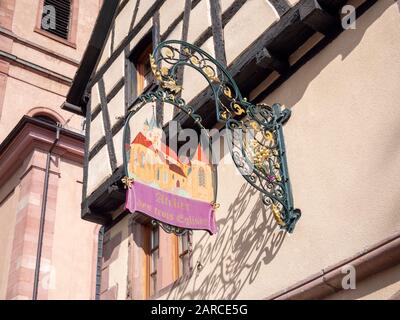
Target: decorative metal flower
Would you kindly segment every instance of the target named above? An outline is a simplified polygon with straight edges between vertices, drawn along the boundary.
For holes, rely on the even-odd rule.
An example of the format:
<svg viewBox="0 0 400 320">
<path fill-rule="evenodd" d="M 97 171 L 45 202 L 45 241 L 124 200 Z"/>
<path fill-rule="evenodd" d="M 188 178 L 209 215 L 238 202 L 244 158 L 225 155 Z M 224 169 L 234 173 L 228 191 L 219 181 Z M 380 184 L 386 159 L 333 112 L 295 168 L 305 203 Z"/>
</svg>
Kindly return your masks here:
<svg viewBox="0 0 400 320">
<path fill-rule="evenodd" d="M 124 185 L 124 188 L 127 189 L 131 189 L 134 183 L 134 179 L 132 178 L 128 178 L 130 177 L 126 176 L 121 180 Z"/>
</svg>

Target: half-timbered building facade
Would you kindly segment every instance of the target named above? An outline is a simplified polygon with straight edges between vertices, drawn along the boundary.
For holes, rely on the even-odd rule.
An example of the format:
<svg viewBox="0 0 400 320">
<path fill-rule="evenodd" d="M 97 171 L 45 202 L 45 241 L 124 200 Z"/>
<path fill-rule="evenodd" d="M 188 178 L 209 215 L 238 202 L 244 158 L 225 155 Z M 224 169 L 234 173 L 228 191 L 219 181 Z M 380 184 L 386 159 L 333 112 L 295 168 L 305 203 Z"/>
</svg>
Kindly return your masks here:
<svg viewBox="0 0 400 320">
<path fill-rule="evenodd" d="M 398 143 L 400 63 L 399 2 L 391 0 L 173 0 L 122 0 L 105 1 L 63 109 L 86 116 L 86 135 L 82 219 L 103 225 L 99 238 L 97 297 L 103 299 L 227 299 L 378 298 L 387 299 L 400 296 L 400 243 L 399 192 L 400 168 Z M 193 45 L 217 60 L 221 69 L 206 73 L 212 81 L 206 82 L 190 67 L 181 68 L 176 77 L 180 100 L 191 107 L 204 128 L 222 130 L 212 85 L 221 80 L 220 71 L 226 69 L 245 98 L 253 104 L 282 104 L 292 115 L 283 128 L 291 190 L 295 205 L 302 213 L 292 233 L 281 228 L 273 208 L 266 206 L 260 194 L 242 175 L 232 161 L 229 150 L 219 154 L 217 167 L 215 216 L 218 232 L 213 235 L 198 230 L 178 236 L 155 225 L 140 211 L 132 213 L 125 209 L 126 191 L 122 181 L 126 174 L 124 167 L 124 128 L 127 116 L 135 107 L 143 94 L 156 90 L 161 78 L 149 56 L 160 44 L 170 40 L 179 40 Z M 160 128 L 165 131 L 171 121 L 178 123 L 180 129 L 194 127 L 193 118 L 178 108 L 168 107 L 158 101 L 145 112 L 134 113 L 130 120 L 130 127 Z M 137 151 L 147 155 L 151 135 L 136 140 Z M 176 161 L 174 170 L 181 180 L 173 183 L 172 188 L 184 186 L 185 171 L 177 169 Z M 199 180 L 192 179 L 191 185 L 205 186 L 206 175 L 198 173 Z"/>
</svg>

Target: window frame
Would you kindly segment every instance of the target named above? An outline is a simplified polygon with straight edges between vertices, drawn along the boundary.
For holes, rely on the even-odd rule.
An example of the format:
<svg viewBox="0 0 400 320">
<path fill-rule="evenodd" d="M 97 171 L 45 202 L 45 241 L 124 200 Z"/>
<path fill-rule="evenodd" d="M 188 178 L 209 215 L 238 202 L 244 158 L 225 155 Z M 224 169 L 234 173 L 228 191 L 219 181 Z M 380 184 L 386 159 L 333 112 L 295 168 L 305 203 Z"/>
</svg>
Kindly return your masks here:
<svg viewBox="0 0 400 320">
<path fill-rule="evenodd" d="M 71 0 L 70 23 L 68 37 L 69 38 L 65 39 L 52 33 L 42 29 L 41 26 L 43 9 L 45 0 L 39 0 L 39 3 L 37 11 L 36 25 L 34 28 L 34 32 L 51 39 L 75 49 L 77 48 L 76 44 L 77 38 L 78 18 L 79 12 L 79 0 Z"/>
<path fill-rule="evenodd" d="M 157 294 L 158 290 L 158 283 L 160 251 L 160 229 L 158 225 L 154 227 L 152 224 L 148 224 L 145 226 L 146 230 L 145 234 L 146 240 L 146 279 L 145 283 L 146 283 L 145 294 L 146 300 Z M 153 247 L 153 234 L 156 229 L 158 237 L 157 241 L 157 245 Z M 156 262 L 154 264 L 153 255 L 157 251 L 157 257 Z M 152 277 L 155 276 L 155 285 L 152 285 Z"/>
<path fill-rule="evenodd" d="M 142 77 L 143 70 L 142 72 L 140 65 L 144 62 L 149 62 L 149 55 L 152 51 L 154 46 L 153 39 L 151 30 L 143 36 L 129 53 L 126 58 L 127 60 L 126 79 L 128 87 L 127 86 L 128 104 L 129 106 L 143 93 L 152 87 L 152 81 L 144 88 Z"/>
<path fill-rule="evenodd" d="M 146 85 L 145 82 L 145 75 L 146 77 L 145 70 L 145 65 L 150 64 L 149 57 L 149 56 L 152 52 L 153 47 L 152 43 L 148 43 L 144 49 L 137 58 L 133 61 L 136 72 L 136 80 L 137 78 L 136 89 L 137 95 L 139 96 L 143 93 L 151 86 L 152 82 L 153 81 L 149 81 Z M 151 72 L 151 68 L 150 73 L 152 76 Z"/>
<path fill-rule="evenodd" d="M 174 261 L 175 267 L 175 276 L 174 274 L 175 281 L 177 281 L 186 275 L 190 273 L 192 269 L 192 265 L 191 261 L 192 257 L 192 236 L 190 231 L 180 236 L 175 236 L 175 257 Z M 185 250 L 180 250 L 184 248 L 184 246 L 182 242 L 184 238 L 185 237 L 187 242 Z M 183 260 L 186 256 L 188 264 L 186 268 L 184 267 L 185 261 Z"/>
</svg>

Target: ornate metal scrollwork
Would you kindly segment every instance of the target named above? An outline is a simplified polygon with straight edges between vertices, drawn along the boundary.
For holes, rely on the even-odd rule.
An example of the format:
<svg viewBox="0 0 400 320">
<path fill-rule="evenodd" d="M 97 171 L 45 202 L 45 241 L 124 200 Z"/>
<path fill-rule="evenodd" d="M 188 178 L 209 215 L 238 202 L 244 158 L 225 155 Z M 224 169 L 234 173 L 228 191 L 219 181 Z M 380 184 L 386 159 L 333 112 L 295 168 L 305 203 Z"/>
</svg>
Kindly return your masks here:
<svg viewBox="0 0 400 320">
<path fill-rule="evenodd" d="M 301 213 L 299 209 L 294 209 L 292 193 L 289 178 L 285 146 L 283 137 L 282 126 L 290 118 L 290 111 L 286 109 L 282 110 L 280 104 L 274 104 L 272 107 L 265 105 L 250 106 L 247 112 L 247 117 L 242 120 L 231 119 L 227 121 L 227 126 L 231 131 L 231 153 L 235 164 L 242 175 L 250 184 L 262 193 L 263 201 L 265 205 L 269 206 L 278 224 L 289 232 L 292 232 L 296 223 L 300 217 Z"/>
<path fill-rule="evenodd" d="M 191 232 L 191 230 L 178 227 L 167 224 L 157 220 L 152 220 L 151 223 L 154 226 L 160 226 L 166 233 L 173 234 L 180 236 L 182 236 L 187 233 L 190 232 Z"/>
<path fill-rule="evenodd" d="M 183 87 L 178 82 L 178 71 L 183 65 L 197 70 L 204 78 L 212 89 L 214 97 L 217 117 L 218 122 L 224 123 L 230 134 L 231 155 L 237 168 L 246 181 L 262 193 L 263 203 L 269 207 L 279 225 L 284 229 L 291 233 L 301 215 L 300 209 L 294 209 L 293 198 L 289 178 L 285 146 L 282 127 L 290 117 L 290 109 L 283 109 L 278 103 L 271 106 L 263 104 L 254 105 L 243 98 L 239 88 L 230 74 L 221 64 L 210 55 L 201 49 L 191 44 L 176 40 L 169 40 L 158 44 L 150 58 L 151 67 L 160 88 L 155 92 L 150 92 L 143 96 L 142 101 L 148 101 L 154 99 L 168 102 L 173 104 L 192 117 L 198 125 L 202 127 L 200 115 L 196 114 L 191 106 L 187 105 L 183 99 L 178 96 Z M 179 233 L 183 230 L 176 230 L 170 226 L 164 226 L 167 232 Z"/>
</svg>

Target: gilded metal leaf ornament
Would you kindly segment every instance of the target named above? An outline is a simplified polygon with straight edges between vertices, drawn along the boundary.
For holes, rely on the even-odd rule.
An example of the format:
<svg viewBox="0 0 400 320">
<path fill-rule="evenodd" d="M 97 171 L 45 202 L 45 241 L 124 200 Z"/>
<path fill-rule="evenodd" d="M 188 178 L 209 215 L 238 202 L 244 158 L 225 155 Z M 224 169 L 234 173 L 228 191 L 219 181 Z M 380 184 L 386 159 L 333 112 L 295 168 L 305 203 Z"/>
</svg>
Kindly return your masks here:
<svg viewBox="0 0 400 320">
<path fill-rule="evenodd" d="M 270 131 L 266 131 L 265 130 L 264 135 L 267 141 L 272 142 L 274 142 L 274 138 L 272 133 Z"/>
<path fill-rule="evenodd" d="M 214 210 L 219 209 L 220 208 L 220 204 L 216 202 L 211 202 L 211 204 Z"/>
<path fill-rule="evenodd" d="M 233 106 L 233 108 L 235 112 L 235 114 L 240 116 L 241 115 L 245 114 L 246 112 L 244 108 L 238 104 L 236 103 L 234 103 Z"/>
<path fill-rule="evenodd" d="M 126 176 L 121 180 L 124 185 L 124 188 L 127 189 L 131 189 L 134 183 L 134 179 L 130 178 L 127 176 Z"/>
<path fill-rule="evenodd" d="M 223 111 L 223 113 L 222 111 L 220 115 L 222 119 L 226 120 L 228 117 L 228 115 L 226 111 Z"/>
<path fill-rule="evenodd" d="M 162 78 L 161 73 L 158 68 L 157 64 L 153 55 L 151 53 L 149 59 L 150 60 L 150 64 L 152 72 L 154 75 L 157 81 L 162 81 Z"/>
<path fill-rule="evenodd" d="M 220 82 L 219 78 L 217 77 L 216 76 L 215 70 L 211 67 L 209 66 L 205 66 L 203 69 L 204 72 L 211 81 Z"/>
<path fill-rule="evenodd" d="M 194 55 L 190 57 L 190 60 L 192 64 L 197 65 L 200 63 L 199 59 L 195 56 Z"/>
<path fill-rule="evenodd" d="M 259 130 L 260 128 L 259 124 L 257 124 L 259 123 L 255 121 L 251 121 L 250 124 L 251 128 L 255 130 Z"/>
<path fill-rule="evenodd" d="M 167 76 L 169 72 L 169 69 L 166 67 L 162 67 L 160 70 L 162 76 Z"/>
<path fill-rule="evenodd" d="M 168 58 L 172 59 L 174 57 L 174 53 L 171 48 L 167 47 L 163 48 L 163 55 L 164 55 Z"/>
<path fill-rule="evenodd" d="M 182 86 L 177 85 L 176 81 L 171 77 L 168 77 L 169 69 L 166 67 L 162 67 L 160 70 L 157 65 L 157 64 L 153 55 L 150 55 L 150 64 L 152 72 L 157 80 L 158 80 L 160 84 L 163 88 L 167 89 L 176 94 L 180 92 L 182 90 Z M 166 49 L 169 49 L 172 53 L 172 50 L 168 48 Z M 163 79 L 167 78 L 167 80 Z"/>
<path fill-rule="evenodd" d="M 285 224 L 285 223 L 282 219 L 281 214 L 281 210 L 279 210 L 279 209 L 274 203 L 271 207 L 271 210 L 273 214 L 275 219 L 280 226 L 284 226 Z"/>
<path fill-rule="evenodd" d="M 228 98 L 232 98 L 232 93 L 230 88 L 226 86 L 224 88 L 224 93 Z"/>
<path fill-rule="evenodd" d="M 182 90 L 182 86 L 177 85 L 175 80 L 172 79 L 167 81 L 162 81 L 161 84 L 162 87 L 171 91 L 177 94 L 178 93 Z"/>
</svg>

